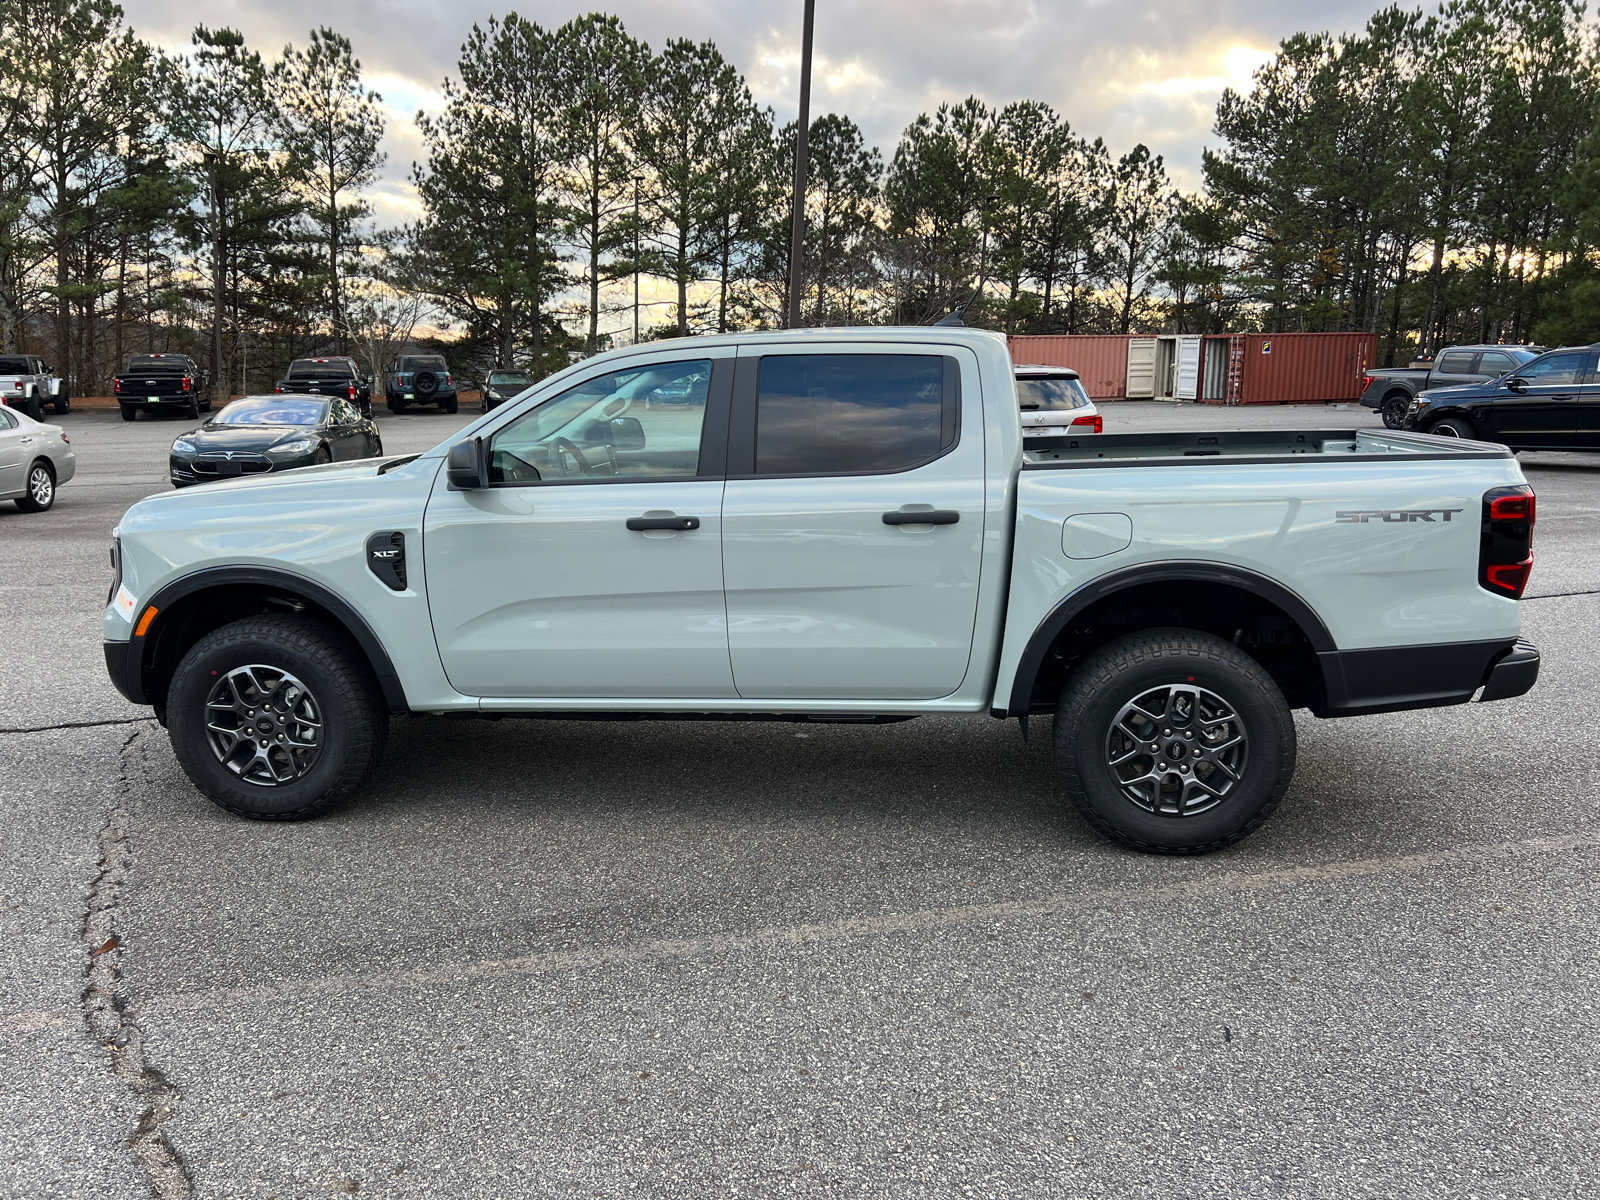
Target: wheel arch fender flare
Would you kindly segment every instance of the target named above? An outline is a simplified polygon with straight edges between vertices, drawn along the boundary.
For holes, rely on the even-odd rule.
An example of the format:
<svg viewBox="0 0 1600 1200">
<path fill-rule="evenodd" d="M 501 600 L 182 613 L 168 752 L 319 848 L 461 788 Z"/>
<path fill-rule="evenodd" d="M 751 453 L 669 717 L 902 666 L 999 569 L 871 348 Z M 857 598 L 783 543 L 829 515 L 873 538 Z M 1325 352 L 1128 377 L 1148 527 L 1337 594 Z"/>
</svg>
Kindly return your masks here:
<svg viewBox="0 0 1600 1200">
<path fill-rule="evenodd" d="M 138 669 L 134 675 L 147 693 L 145 703 L 162 703 L 161 699 L 151 698 L 142 683 L 153 662 L 159 638 L 161 615 L 178 602 L 206 591 L 240 585 L 277 589 L 317 605 L 336 621 L 356 644 L 370 665 L 387 706 L 393 713 L 410 711 L 400 678 L 385 647 L 366 619 L 344 599 L 322 584 L 288 569 L 257 566 L 205 567 L 165 584 L 140 609 L 157 608 L 150 632 L 158 635 L 137 640 L 145 643 L 139 652 Z"/>
<path fill-rule="evenodd" d="M 1034 685 L 1051 645 L 1075 617 L 1090 606 L 1129 588 L 1151 583 L 1206 582 L 1231 586 L 1253 594 L 1277 607 L 1296 624 L 1318 655 L 1338 649 L 1323 620 L 1303 598 L 1286 586 L 1259 572 L 1228 564 L 1199 561 L 1173 560 L 1126 567 L 1095 578 L 1068 593 L 1042 618 L 1024 648 L 1013 677 L 1004 716 L 1025 716 L 1029 711 Z"/>
</svg>

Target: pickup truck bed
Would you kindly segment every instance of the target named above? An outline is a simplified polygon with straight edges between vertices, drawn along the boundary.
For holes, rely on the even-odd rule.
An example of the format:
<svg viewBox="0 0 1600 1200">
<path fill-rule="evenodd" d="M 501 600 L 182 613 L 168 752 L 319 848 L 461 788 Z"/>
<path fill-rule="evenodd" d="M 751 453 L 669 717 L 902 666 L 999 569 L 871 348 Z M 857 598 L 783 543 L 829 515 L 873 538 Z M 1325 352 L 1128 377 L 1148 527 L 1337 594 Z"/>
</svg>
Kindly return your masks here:
<svg viewBox="0 0 1600 1200">
<path fill-rule="evenodd" d="M 1023 437 L 1005 341 L 981 331 L 935 327 L 728 335 L 645 345 L 584 360 L 416 458 L 316 468 L 143 500 L 122 519 L 105 629 L 108 670 L 125 697 L 155 707 L 196 786 L 230 811 L 264 820 L 314 816 L 366 778 L 390 714 L 877 722 L 942 712 L 1019 718 L 1050 712 L 1066 795 L 1094 826 L 1125 844 L 1163 853 L 1207 852 L 1247 835 L 1278 805 L 1293 775 L 1296 706 L 1330 717 L 1514 697 L 1534 686 L 1539 655 L 1519 639 L 1518 600 L 1528 576 L 1535 500 L 1508 450 L 1476 442 L 1364 430 Z M 218 713 L 237 709 L 238 724 L 215 728 Z M 679 403 L 647 403 L 670 386 Z"/>
</svg>

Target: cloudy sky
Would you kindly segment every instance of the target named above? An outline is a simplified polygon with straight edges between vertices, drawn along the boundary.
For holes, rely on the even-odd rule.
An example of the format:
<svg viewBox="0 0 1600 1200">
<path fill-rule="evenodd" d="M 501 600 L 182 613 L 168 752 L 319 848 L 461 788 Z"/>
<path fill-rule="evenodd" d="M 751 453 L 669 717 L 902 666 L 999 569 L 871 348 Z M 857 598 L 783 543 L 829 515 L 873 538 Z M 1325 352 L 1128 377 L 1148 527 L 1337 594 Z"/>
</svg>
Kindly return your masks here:
<svg viewBox="0 0 1600 1200">
<path fill-rule="evenodd" d="M 817 0 L 813 114 L 834 110 L 852 116 L 888 158 L 904 126 L 919 113 L 974 92 L 994 104 L 1028 98 L 1050 102 L 1080 134 L 1103 137 L 1116 154 L 1142 141 L 1165 157 L 1177 181 L 1196 187 L 1201 149 L 1209 142 L 1213 106 L 1223 87 L 1247 85 L 1251 72 L 1282 38 L 1300 29 L 1354 29 L 1362 25 L 1379 0 L 1304 2 L 1265 0 Z M 372 84 L 390 108 L 387 182 L 376 199 L 379 219 L 389 225 L 411 216 L 408 169 L 423 153 L 411 119 L 417 109 L 438 107 L 440 80 L 452 70 L 470 25 L 513 6 L 474 0 L 123 0 L 129 22 L 140 36 L 181 52 L 195 23 L 239 28 L 254 46 L 275 56 L 287 41 L 302 44 L 310 27 L 327 22 L 351 38 Z M 789 120 L 796 111 L 802 0 L 617 0 L 604 7 L 653 47 L 674 36 L 713 41 L 744 71 L 758 100 Z M 589 6 L 531 0 L 515 10 L 549 27 L 558 25 Z"/>
</svg>

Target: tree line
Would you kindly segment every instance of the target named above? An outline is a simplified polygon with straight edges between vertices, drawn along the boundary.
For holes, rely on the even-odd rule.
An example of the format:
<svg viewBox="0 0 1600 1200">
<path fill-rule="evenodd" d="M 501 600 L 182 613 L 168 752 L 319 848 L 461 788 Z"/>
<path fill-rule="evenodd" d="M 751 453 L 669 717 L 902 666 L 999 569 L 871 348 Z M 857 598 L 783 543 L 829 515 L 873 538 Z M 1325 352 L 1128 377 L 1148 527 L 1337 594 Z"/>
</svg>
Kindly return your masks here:
<svg viewBox="0 0 1600 1200">
<path fill-rule="evenodd" d="M 137 38 L 112 0 L 0 0 L 0 344 L 49 357 L 77 395 L 103 389 L 129 352 L 190 352 L 237 392 L 267 387 L 291 356 L 351 352 L 375 371 L 402 345 L 432 339 L 463 372 L 513 364 L 544 372 L 633 333 L 632 277 L 660 281 L 669 299 L 643 307 L 640 337 L 780 326 L 787 310 L 795 128 L 755 102 L 743 75 L 710 43 L 676 38 L 653 50 L 610 15 L 584 14 L 550 30 L 513 12 L 472 27 L 438 108 L 415 117 L 426 153 L 410 168 L 420 215 L 404 226 L 379 228 L 372 214 L 386 115 L 348 39 L 329 27 L 267 55 L 232 30 L 197 26 L 184 54 L 168 54 Z M 800 307 L 806 324 L 924 323 L 973 298 L 966 321 L 1018 333 L 1374 330 L 1388 361 L 1457 340 L 1572 342 L 1600 337 L 1600 45 L 1574 0 L 1450 0 L 1435 13 L 1387 7 L 1353 35 L 1299 34 L 1285 40 L 1245 90 L 1223 93 L 1199 193 L 1185 194 L 1144 144 L 1118 156 L 1042 101 L 992 106 L 975 96 L 916 117 L 887 158 L 844 113 L 812 122 Z"/>
</svg>

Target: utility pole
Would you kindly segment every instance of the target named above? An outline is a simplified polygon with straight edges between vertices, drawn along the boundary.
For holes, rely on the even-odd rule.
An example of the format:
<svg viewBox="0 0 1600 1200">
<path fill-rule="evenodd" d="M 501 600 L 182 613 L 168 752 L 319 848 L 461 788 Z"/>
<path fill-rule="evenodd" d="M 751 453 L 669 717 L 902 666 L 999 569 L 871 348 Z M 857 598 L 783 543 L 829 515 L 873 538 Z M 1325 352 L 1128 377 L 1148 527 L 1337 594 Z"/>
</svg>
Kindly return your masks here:
<svg viewBox="0 0 1600 1200">
<path fill-rule="evenodd" d="M 799 328 L 802 323 L 802 260 L 806 194 L 810 90 L 812 67 L 815 0 L 804 0 L 802 55 L 798 119 L 796 133 L 795 175 L 789 274 L 787 328 Z"/>
<path fill-rule="evenodd" d="M 634 238 L 633 257 L 634 261 L 633 338 L 633 344 L 638 346 L 640 334 L 640 286 L 639 282 L 640 270 L 640 204 L 639 189 L 643 176 L 635 173 L 632 177 L 634 196 Z"/>
<path fill-rule="evenodd" d="M 224 270 L 222 260 L 222 223 L 218 185 L 217 154 L 207 151 L 205 158 L 211 195 L 213 274 L 213 299 L 212 362 L 208 390 L 213 393 L 219 381 L 226 385 L 223 373 L 222 342 L 222 330 L 224 299 Z"/>
</svg>

